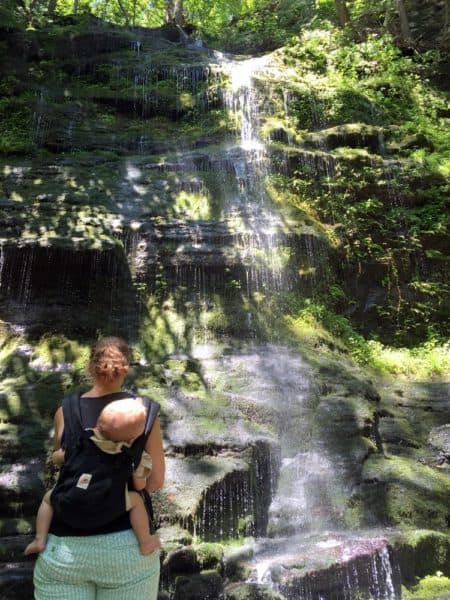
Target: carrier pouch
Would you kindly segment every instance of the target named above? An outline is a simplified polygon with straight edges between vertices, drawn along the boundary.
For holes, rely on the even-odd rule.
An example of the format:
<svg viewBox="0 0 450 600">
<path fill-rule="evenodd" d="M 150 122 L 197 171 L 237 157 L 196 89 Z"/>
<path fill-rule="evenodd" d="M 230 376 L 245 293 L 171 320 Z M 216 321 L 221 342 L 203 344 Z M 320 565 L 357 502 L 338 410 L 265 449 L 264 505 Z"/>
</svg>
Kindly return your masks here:
<svg viewBox="0 0 450 600">
<path fill-rule="evenodd" d="M 80 393 L 77 392 L 63 399 L 64 431 L 64 444 L 66 451 L 66 463 L 62 469 L 52 496 L 59 485 L 63 483 L 64 477 L 68 474 L 67 463 L 80 463 L 80 457 L 86 452 L 96 465 L 97 457 L 103 462 L 105 453 L 98 449 L 88 437 L 92 434 L 84 430 L 81 417 Z M 129 488 L 132 489 L 132 473 L 133 465 L 139 464 L 140 460 L 160 407 L 159 403 L 145 396 L 139 396 L 147 410 L 146 420 L 143 434 L 137 438 L 130 448 L 123 448 L 124 452 L 116 456 L 116 464 L 112 465 L 112 470 L 116 475 L 109 478 L 106 488 L 116 495 L 116 491 L 122 483 L 127 465 L 131 464 L 127 477 Z M 149 519 L 150 531 L 154 534 L 155 528 L 153 509 L 150 494 L 144 489 L 139 492 L 144 502 Z M 80 522 L 82 528 L 89 527 L 88 523 L 90 519 L 83 515 L 83 510 L 76 510 L 80 517 L 75 519 Z M 111 511 L 108 516 L 104 510 L 101 519 L 105 524 L 111 520 Z M 97 503 L 93 512 L 97 513 L 97 520 L 95 524 L 99 524 L 98 515 L 103 509 Z M 57 500 L 63 507 L 60 512 L 67 512 L 68 504 Z M 120 508 L 118 514 L 125 512 L 125 508 L 120 499 L 119 504 Z M 73 498 L 80 498 L 79 488 L 73 492 Z M 76 476 L 71 467 L 71 480 L 74 481 Z M 58 493 L 59 498 L 63 497 L 62 488 Z M 74 518 L 72 513 L 70 524 L 74 525 Z M 107 460 L 112 455 L 105 455 Z M 101 465 L 104 472 L 106 465 Z M 64 522 L 68 520 L 60 516 Z M 83 499 L 86 495 L 80 494 Z M 126 489 L 123 484 L 122 490 Z"/>
</svg>

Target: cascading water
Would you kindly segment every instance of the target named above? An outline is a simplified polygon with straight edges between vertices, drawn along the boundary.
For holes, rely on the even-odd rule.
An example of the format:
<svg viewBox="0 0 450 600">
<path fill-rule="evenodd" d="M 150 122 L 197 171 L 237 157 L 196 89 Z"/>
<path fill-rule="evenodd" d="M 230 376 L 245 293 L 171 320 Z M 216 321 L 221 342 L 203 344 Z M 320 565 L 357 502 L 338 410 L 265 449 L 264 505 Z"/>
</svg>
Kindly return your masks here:
<svg viewBox="0 0 450 600">
<path fill-rule="evenodd" d="M 378 600 L 394 600 L 400 597 L 398 572 L 385 541 L 370 532 L 348 533 L 329 533 L 342 525 L 343 498 L 349 496 L 354 480 L 345 457 L 332 452 L 320 434 L 320 419 L 326 418 L 327 407 L 315 401 L 307 368 L 300 358 L 286 348 L 254 345 L 246 351 L 230 355 L 214 366 L 215 373 L 222 370 L 235 373 L 237 363 L 244 374 L 238 394 L 275 408 L 279 425 L 281 464 L 268 513 L 267 532 L 270 538 L 261 538 L 256 542 L 251 581 L 267 583 L 290 600 L 352 600 L 360 596 Z M 228 107 L 235 113 L 240 124 L 242 156 L 239 163 L 234 161 L 236 176 L 247 183 L 241 189 L 246 211 L 256 217 L 251 222 L 252 240 L 259 240 L 264 237 L 266 248 L 275 253 L 279 242 L 279 221 L 273 207 L 260 209 L 266 201 L 263 180 L 270 171 L 269 160 L 263 144 L 258 137 L 258 96 L 253 84 L 254 75 L 267 64 L 267 58 L 228 64 L 232 86 L 227 98 Z M 306 258 L 309 270 L 317 277 L 323 262 L 322 249 L 314 236 L 305 236 Z M 330 178 L 333 174 L 327 161 L 324 171 Z M 258 289 L 253 280 L 248 286 L 249 290 Z M 273 278 L 269 285 L 278 289 Z M 287 110 L 288 98 L 285 94 L 284 101 Z M 277 280 L 282 287 L 282 273 Z"/>
</svg>

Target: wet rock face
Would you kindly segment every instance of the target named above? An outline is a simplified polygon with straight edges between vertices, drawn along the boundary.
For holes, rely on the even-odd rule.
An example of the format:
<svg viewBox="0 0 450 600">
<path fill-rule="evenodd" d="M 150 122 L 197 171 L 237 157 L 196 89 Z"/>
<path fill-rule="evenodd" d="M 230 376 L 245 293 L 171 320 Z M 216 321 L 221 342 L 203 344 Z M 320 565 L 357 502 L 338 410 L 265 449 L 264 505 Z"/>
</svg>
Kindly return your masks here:
<svg viewBox="0 0 450 600">
<path fill-rule="evenodd" d="M 446 10 L 448 11 L 448 5 L 446 9 L 445 0 L 427 0 L 423 1 L 417 0 L 406 0 L 405 6 L 408 17 L 412 37 L 415 42 L 421 46 L 434 47 L 437 41 L 444 47 L 448 47 L 450 40 L 449 41 L 448 31 L 443 30 L 442 25 L 445 21 Z"/>
<path fill-rule="evenodd" d="M 208 456 L 200 454 L 184 457 L 180 455 L 167 458 L 168 475 L 165 486 L 170 490 L 168 499 L 162 498 L 157 502 L 160 524 L 181 522 L 189 530 L 208 542 L 243 536 L 264 534 L 266 529 L 268 509 L 273 493 L 273 480 L 276 470 L 276 458 L 272 457 L 270 445 L 258 442 L 247 448 L 222 449 L 209 447 L 208 451 L 213 453 Z"/>
<path fill-rule="evenodd" d="M 225 589 L 226 594 L 225 595 L 226 600 L 284 600 L 284 596 L 272 590 L 269 586 L 251 583 L 237 583 L 228 585 Z"/>
<path fill-rule="evenodd" d="M 343 373 L 342 366 L 318 368 L 287 347 L 259 341 L 280 337 L 269 323 L 255 325 L 262 305 L 279 292 L 308 293 L 327 280 L 331 251 L 323 233 L 311 218 L 277 214 L 263 187 L 274 162 L 284 174 L 298 169 L 314 177 L 331 177 L 339 167 L 383 166 L 383 142 L 377 129 L 350 124 L 307 137 L 303 147 L 280 153 L 265 150 L 256 138 L 261 119 L 255 110 L 268 103 L 272 92 L 261 85 L 258 93 L 250 87 L 228 98 L 223 86 L 229 75 L 214 55 L 181 45 L 178 31 L 104 31 L 98 22 L 84 35 L 44 42 L 25 58 L 37 61 L 40 47 L 63 80 L 30 81 L 36 92 L 24 128 L 33 159 L 5 156 L 0 169 L 0 220 L 2 227 L 0 266 L 0 307 L 6 330 L 2 351 L 0 516 L 3 539 L 0 595 L 7 600 L 30 599 L 31 562 L 22 563 L 21 551 L 34 527 L 34 514 L 46 479 L 43 460 L 50 445 L 51 419 L 65 393 L 83 382 L 71 347 L 59 356 L 49 340 L 49 361 L 34 357 L 35 342 L 43 332 L 61 332 L 77 340 L 96 337 L 99 332 L 117 333 L 140 342 L 143 361 L 132 385 L 160 398 L 168 467 L 166 486 L 153 501 L 165 541 L 162 581 L 171 600 L 259 599 L 274 600 L 319 594 L 340 600 L 352 597 L 350 590 L 392 599 L 399 593 L 395 559 L 385 542 L 320 539 L 306 566 L 301 542 L 287 562 L 277 562 L 291 536 L 316 531 L 400 523 L 404 517 L 398 505 L 408 487 L 422 488 L 408 505 L 408 523 L 423 524 L 434 510 L 433 526 L 445 521 L 445 484 L 434 472 L 435 463 L 448 455 L 442 432 L 444 406 L 429 389 L 408 407 L 397 401 L 391 415 L 373 385 Z M 271 587 L 258 581 L 253 549 L 227 561 L 218 542 L 272 535 Z M 365 263 L 357 278 L 357 296 L 364 317 L 385 298 L 376 286 L 386 274 L 383 266 Z M 244 134 L 236 141 L 236 124 L 223 107 L 237 106 Z M 358 151 L 346 160 L 330 156 L 343 145 Z M 367 198 L 378 184 L 377 171 L 360 195 Z M 423 450 L 427 468 L 409 468 Z M 289 143 L 290 137 L 281 127 L 274 136 Z M 221 346 L 208 355 L 211 338 Z M 95 55 L 84 45 L 94 40 Z M 440 567 L 437 559 L 425 569 Z M 24 339 L 9 348 L 19 334 Z M 390 463 L 384 452 L 397 456 Z M 192 544 L 199 539 L 215 543 Z"/>
<path fill-rule="evenodd" d="M 339 600 L 343 598 L 352 598 L 359 594 L 374 598 L 378 595 L 395 598 L 400 597 L 400 573 L 397 566 L 395 575 L 393 575 L 388 551 L 384 549 L 379 551 L 368 550 L 366 555 L 363 551 L 343 564 L 337 564 L 327 569 L 316 571 L 301 577 L 294 571 L 279 575 L 279 588 L 287 600 L 293 600 L 303 597 L 323 596 L 331 600 Z"/>
<path fill-rule="evenodd" d="M 215 600 L 222 597 L 223 589 L 223 582 L 219 574 L 215 571 L 205 571 L 196 575 L 189 577 L 178 576 L 175 583 L 175 589 L 173 595 L 173 600 Z"/>
<path fill-rule="evenodd" d="M 381 398 L 378 407 L 378 433 L 384 454 L 371 454 L 364 463 L 361 479 L 353 491 L 352 500 L 355 509 L 362 510 L 369 522 L 375 520 L 393 525 L 406 524 L 417 527 L 446 528 L 450 518 L 448 503 L 449 484 L 446 453 L 448 403 L 448 383 L 399 384 L 380 388 Z"/>
<path fill-rule="evenodd" d="M 447 471 L 450 469 L 450 426 L 447 424 L 431 429 L 428 440 L 429 444 L 433 450 L 434 456 L 434 464 Z"/>
<path fill-rule="evenodd" d="M 39 505 L 39 499 L 43 494 L 45 490 L 43 480 L 43 475 L 45 468 L 44 462 L 35 459 L 24 464 L 18 464 L 8 465 L 7 470 L 2 471 L 0 475 L 0 497 L 3 508 L 3 517 L 14 517 L 26 514 L 33 514 L 37 509 Z"/>
<path fill-rule="evenodd" d="M 304 536 L 280 540 L 264 540 L 254 546 L 252 556 L 241 556 L 241 564 L 246 564 L 251 573 L 246 577 L 250 583 L 247 588 L 238 584 L 231 584 L 227 589 L 232 594 L 235 589 L 237 593 L 248 593 L 248 598 L 272 598 L 266 587 L 277 590 L 281 597 L 290 600 L 296 600 L 300 598 L 328 598 L 332 600 L 353 599 L 358 597 L 395 599 L 400 597 L 401 574 L 397 560 L 389 543 L 381 537 L 375 537 L 375 531 L 360 532 L 356 535 L 348 535 L 344 532 Z M 229 557 L 233 563 L 237 557 Z"/>
<path fill-rule="evenodd" d="M 382 139 L 382 130 L 372 126 L 357 124 L 347 124 L 325 129 L 318 133 L 307 134 L 303 141 L 305 147 L 312 147 L 324 150 L 332 150 L 340 147 L 361 148 L 367 148 L 372 154 L 380 154 L 383 152 Z"/>
<path fill-rule="evenodd" d="M 102 315 L 112 322 L 122 320 L 127 313 L 131 331 L 137 308 L 136 294 L 131 284 L 131 277 L 128 264 L 120 248 L 114 247 L 109 250 L 79 250 L 76 246 L 78 241 L 68 239 L 63 242 L 73 247 L 65 248 L 42 247 L 35 243 L 30 243 L 22 247 L 10 245 L 1 247 L 0 300 L 4 319 L 15 325 L 26 326 L 29 332 L 44 333 L 50 323 L 68 332 L 78 330 L 79 334 L 96 331 L 98 315 Z"/>
</svg>

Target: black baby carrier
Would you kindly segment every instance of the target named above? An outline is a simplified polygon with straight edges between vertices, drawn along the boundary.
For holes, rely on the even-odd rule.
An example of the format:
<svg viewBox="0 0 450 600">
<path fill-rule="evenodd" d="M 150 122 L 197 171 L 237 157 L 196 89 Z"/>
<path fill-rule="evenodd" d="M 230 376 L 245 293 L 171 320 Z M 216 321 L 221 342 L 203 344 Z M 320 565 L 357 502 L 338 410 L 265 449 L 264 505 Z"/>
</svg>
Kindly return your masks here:
<svg viewBox="0 0 450 600">
<path fill-rule="evenodd" d="M 51 494 L 51 503 L 56 518 L 76 529 L 97 529 L 115 520 L 126 512 L 125 491 L 135 469 L 139 463 L 148 437 L 159 410 L 159 404 L 146 397 L 142 397 L 147 413 L 144 433 L 136 439 L 129 448 L 125 447 L 118 454 L 109 454 L 101 450 L 91 439 L 93 431 L 83 429 L 81 415 L 80 394 L 76 393 L 63 399 L 65 461 L 55 486 Z M 150 497 L 146 495 L 144 499 L 147 509 L 151 511 Z"/>
</svg>

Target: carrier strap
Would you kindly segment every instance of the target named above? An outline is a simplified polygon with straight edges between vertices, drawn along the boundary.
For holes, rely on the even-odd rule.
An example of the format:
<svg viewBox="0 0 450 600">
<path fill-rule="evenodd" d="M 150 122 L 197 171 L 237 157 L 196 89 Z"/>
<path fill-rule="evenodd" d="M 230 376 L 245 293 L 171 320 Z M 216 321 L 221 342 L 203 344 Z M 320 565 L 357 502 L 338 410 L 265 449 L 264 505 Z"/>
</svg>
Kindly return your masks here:
<svg viewBox="0 0 450 600">
<path fill-rule="evenodd" d="M 136 442 L 137 454 L 140 458 L 143 452 L 154 423 L 159 413 L 160 408 L 160 404 L 146 396 L 137 396 L 142 398 L 144 404 L 147 410 L 146 421 L 144 429 L 144 433 Z"/>
</svg>

